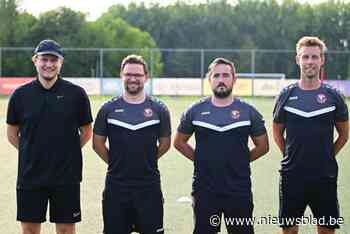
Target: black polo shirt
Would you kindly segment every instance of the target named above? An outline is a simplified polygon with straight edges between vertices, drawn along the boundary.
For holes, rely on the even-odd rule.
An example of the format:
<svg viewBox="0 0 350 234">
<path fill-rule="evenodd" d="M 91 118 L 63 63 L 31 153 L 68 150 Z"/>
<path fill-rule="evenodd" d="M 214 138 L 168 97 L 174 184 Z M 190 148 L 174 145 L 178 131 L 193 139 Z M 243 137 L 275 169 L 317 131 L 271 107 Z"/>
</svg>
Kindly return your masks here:
<svg viewBox="0 0 350 234">
<path fill-rule="evenodd" d="M 12 95 L 9 101 L 7 116 L 7 123 L 11 125 L 18 125 L 20 134 L 19 143 L 19 158 L 17 188 L 29 188 L 79 183 L 82 178 L 82 154 L 80 144 L 79 127 L 88 124 L 92 122 L 92 118 L 89 100 L 84 90 L 80 87 L 69 82 L 59 78 L 53 86 L 49 89 L 45 89 L 37 79 L 16 89 Z"/>
</svg>

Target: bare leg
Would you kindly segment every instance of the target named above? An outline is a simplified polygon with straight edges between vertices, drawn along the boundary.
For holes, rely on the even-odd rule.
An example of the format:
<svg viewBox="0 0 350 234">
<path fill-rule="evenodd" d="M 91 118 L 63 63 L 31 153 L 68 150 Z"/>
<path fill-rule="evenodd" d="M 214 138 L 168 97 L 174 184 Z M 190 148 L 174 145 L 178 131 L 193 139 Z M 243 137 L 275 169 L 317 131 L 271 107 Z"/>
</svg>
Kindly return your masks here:
<svg viewBox="0 0 350 234">
<path fill-rule="evenodd" d="M 319 226 L 317 226 L 317 233 L 320 234 L 335 234 L 335 229 L 330 229 L 325 227 Z"/>
<path fill-rule="evenodd" d="M 39 223 L 33 223 L 25 222 L 21 222 L 22 234 L 40 234 L 41 226 L 41 224 Z"/>
<path fill-rule="evenodd" d="M 298 234 L 298 226 L 295 225 L 295 226 L 284 228 L 282 230 L 282 234 Z"/>
<path fill-rule="evenodd" d="M 73 234 L 77 233 L 75 231 L 75 224 L 56 224 L 56 233 L 59 234 Z"/>
</svg>

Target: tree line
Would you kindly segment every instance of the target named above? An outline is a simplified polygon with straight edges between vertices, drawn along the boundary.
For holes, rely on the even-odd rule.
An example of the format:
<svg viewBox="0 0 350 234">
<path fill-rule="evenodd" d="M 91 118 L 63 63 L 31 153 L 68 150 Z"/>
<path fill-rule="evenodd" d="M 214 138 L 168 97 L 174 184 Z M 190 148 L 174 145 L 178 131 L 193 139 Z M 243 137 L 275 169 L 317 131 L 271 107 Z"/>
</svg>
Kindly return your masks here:
<svg viewBox="0 0 350 234">
<path fill-rule="evenodd" d="M 116 4 L 94 21 L 88 21 L 83 13 L 74 11 L 68 8 L 60 8 L 42 14 L 38 17 L 18 10 L 18 0 L 0 0 L 0 47 L 32 47 L 45 37 L 57 40 L 66 48 L 139 48 L 142 55 L 152 62 L 153 75 L 178 77 L 185 76 L 199 76 L 202 62 L 206 66 L 215 56 L 224 56 L 236 61 L 239 72 L 251 72 L 253 61 L 255 73 L 286 73 L 287 77 L 298 77 L 298 71 L 294 61 L 296 41 L 303 35 L 313 35 L 318 36 L 325 41 L 328 47 L 326 73 L 329 78 L 348 79 L 350 69 L 348 47 L 350 28 L 350 2 L 331 0 L 317 4 L 303 4 L 295 0 L 238 0 L 233 2 L 225 0 L 209 1 L 205 4 L 189 4 L 184 1 L 179 1 L 173 5 L 163 6 L 156 4 L 149 5 L 132 3 L 126 6 Z M 95 51 L 72 51 L 68 50 L 64 73 L 74 76 L 92 76 L 99 68 L 99 54 Z M 2 54 L 2 67 L 7 76 L 34 73 L 28 58 L 32 53 L 27 51 L 22 53 L 4 50 Z M 104 76 L 116 76 L 119 71 L 117 65 L 126 53 L 112 51 L 104 54 L 103 61 Z M 209 49 L 201 59 L 199 51 L 179 51 L 161 50 L 158 48 L 197 49 Z M 254 49 L 254 60 L 252 56 L 250 49 Z M 231 50 L 240 48 L 241 52 Z M 221 49 L 230 50 L 226 52 Z"/>
</svg>

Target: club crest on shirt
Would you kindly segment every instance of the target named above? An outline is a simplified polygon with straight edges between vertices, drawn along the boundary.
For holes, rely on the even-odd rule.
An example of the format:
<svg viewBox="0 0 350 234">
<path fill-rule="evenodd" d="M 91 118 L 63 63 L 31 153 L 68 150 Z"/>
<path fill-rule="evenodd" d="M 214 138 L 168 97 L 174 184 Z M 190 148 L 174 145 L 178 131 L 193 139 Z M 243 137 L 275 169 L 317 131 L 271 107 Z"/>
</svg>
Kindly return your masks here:
<svg viewBox="0 0 350 234">
<path fill-rule="evenodd" d="M 151 117 L 153 114 L 153 110 L 151 108 L 148 108 L 144 109 L 144 116 L 147 117 Z"/>
<path fill-rule="evenodd" d="M 322 94 L 318 94 L 317 97 L 317 102 L 321 104 L 325 103 L 327 100 L 327 99 L 326 95 L 325 95 L 321 93 Z"/>
<path fill-rule="evenodd" d="M 240 112 L 237 110 L 232 110 L 231 113 L 232 118 L 234 119 L 238 119 L 240 116 Z"/>
</svg>

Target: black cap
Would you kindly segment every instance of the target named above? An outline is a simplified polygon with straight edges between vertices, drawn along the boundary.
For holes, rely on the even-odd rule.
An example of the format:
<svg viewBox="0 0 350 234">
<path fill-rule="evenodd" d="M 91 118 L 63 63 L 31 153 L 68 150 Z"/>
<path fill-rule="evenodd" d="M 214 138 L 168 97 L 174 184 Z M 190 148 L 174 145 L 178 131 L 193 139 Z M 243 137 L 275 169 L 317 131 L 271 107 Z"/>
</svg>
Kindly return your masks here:
<svg viewBox="0 0 350 234">
<path fill-rule="evenodd" d="M 62 47 L 55 41 L 50 39 L 46 39 L 46 40 L 41 41 L 37 46 L 34 51 L 34 54 L 38 55 L 42 55 L 47 54 L 53 55 L 63 59 L 64 55 L 62 49 Z"/>
</svg>

